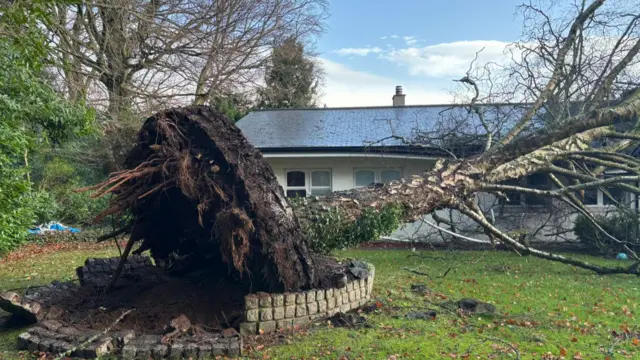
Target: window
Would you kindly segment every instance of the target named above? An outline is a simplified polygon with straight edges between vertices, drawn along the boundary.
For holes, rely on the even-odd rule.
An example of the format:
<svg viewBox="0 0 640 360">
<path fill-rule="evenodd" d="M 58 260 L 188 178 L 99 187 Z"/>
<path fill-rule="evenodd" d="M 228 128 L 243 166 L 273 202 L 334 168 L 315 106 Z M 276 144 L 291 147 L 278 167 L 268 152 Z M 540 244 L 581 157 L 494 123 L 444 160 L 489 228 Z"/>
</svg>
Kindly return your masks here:
<svg viewBox="0 0 640 360">
<path fill-rule="evenodd" d="M 381 182 L 388 182 L 396 180 L 399 180 L 401 177 L 401 172 L 398 170 L 383 170 L 381 173 Z"/>
<path fill-rule="evenodd" d="M 305 197 L 309 195 L 316 196 L 326 195 L 332 191 L 331 180 L 331 170 L 290 170 L 286 172 L 286 186 L 285 191 L 287 197 Z"/>
<path fill-rule="evenodd" d="M 529 176 L 525 178 L 526 186 L 529 188 L 540 190 L 549 190 L 548 178 L 546 174 L 536 173 Z M 524 201 L 526 205 L 533 206 L 543 206 L 547 204 L 548 198 L 543 196 L 532 194 L 524 194 Z"/>
<path fill-rule="evenodd" d="M 534 194 L 526 193 L 521 193 L 517 191 L 507 191 L 505 193 L 506 199 L 502 198 L 499 201 L 501 205 L 518 206 L 544 206 L 548 204 L 549 199 L 546 197 Z M 504 185 L 517 186 L 534 189 L 547 190 L 550 188 L 546 174 L 540 174 L 536 173 L 520 179 L 512 179 L 503 183 Z"/>
<path fill-rule="evenodd" d="M 585 189 L 581 191 L 578 197 L 583 203 L 585 205 L 598 205 L 598 189 L 594 188 L 588 188 L 590 189 Z"/>
<path fill-rule="evenodd" d="M 358 187 L 362 187 L 370 185 L 374 183 L 375 183 L 375 172 L 372 170 L 357 170 L 355 173 L 355 186 Z"/>
<path fill-rule="evenodd" d="M 374 183 L 394 181 L 402 178 L 402 169 L 354 169 L 354 186 L 355 188 L 368 186 Z"/>
</svg>

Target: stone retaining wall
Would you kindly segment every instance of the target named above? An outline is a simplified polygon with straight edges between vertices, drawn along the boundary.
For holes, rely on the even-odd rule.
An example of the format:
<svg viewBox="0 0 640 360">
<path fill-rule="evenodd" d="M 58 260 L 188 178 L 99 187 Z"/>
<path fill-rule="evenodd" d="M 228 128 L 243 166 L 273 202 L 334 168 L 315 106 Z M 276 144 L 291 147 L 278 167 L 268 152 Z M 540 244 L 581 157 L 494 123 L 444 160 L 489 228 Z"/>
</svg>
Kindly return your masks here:
<svg viewBox="0 0 640 360">
<path fill-rule="evenodd" d="M 50 353 L 56 355 L 69 352 L 71 357 L 90 359 L 113 355 L 126 359 L 210 359 L 219 356 L 235 357 L 240 355 L 242 346 L 242 340 L 236 331 L 228 331 L 216 334 L 210 333 L 187 339 L 180 339 L 170 344 L 162 344 L 160 335 L 144 335 L 138 336 L 131 330 L 109 332 L 104 334 L 100 331 L 65 326 L 61 323 L 56 321 L 44 321 L 37 326 L 29 329 L 18 337 L 17 346 L 19 350 L 38 351 Z"/>
<path fill-rule="evenodd" d="M 313 290 L 295 293 L 275 294 L 259 293 L 247 295 L 245 299 L 245 305 L 244 322 L 240 324 L 240 333 L 244 335 L 254 335 L 261 331 L 266 332 L 298 326 L 303 326 L 318 318 L 331 316 L 339 312 L 346 312 L 364 305 L 371 296 L 375 273 L 375 269 L 372 264 L 367 264 L 369 269 L 368 274 L 365 278 L 348 281 L 344 287 L 321 290 Z"/>
<path fill-rule="evenodd" d="M 117 257 L 111 258 L 89 258 L 85 260 L 84 266 L 76 268 L 76 273 L 82 286 L 87 286 L 106 287 L 117 268 L 121 258 Z M 121 274 L 115 286 L 124 286 L 142 282 L 154 282 L 159 279 L 162 274 L 162 269 L 155 267 L 149 257 L 141 255 L 131 255 L 126 260 Z"/>
</svg>

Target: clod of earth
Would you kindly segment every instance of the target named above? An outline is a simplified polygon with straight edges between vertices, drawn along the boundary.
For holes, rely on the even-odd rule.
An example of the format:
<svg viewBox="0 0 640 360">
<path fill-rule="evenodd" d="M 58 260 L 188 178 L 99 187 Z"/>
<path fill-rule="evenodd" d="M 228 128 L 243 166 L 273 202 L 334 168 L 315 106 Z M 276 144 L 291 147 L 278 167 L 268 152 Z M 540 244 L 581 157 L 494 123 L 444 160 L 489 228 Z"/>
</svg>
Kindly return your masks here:
<svg viewBox="0 0 640 360">
<path fill-rule="evenodd" d="M 327 320 L 335 327 L 346 327 L 350 328 L 363 326 L 367 326 L 367 319 L 363 316 L 351 312 L 345 313 L 339 312 L 341 313 L 337 313 Z"/>
<path fill-rule="evenodd" d="M 431 320 L 435 320 L 437 314 L 436 311 L 432 310 L 426 310 L 428 311 L 424 311 L 410 312 L 406 314 L 406 318 L 409 319 L 416 320 L 414 319 Z"/>
<path fill-rule="evenodd" d="M 332 273 L 330 268 L 316 265 L 305 240 L 297 219 L 271 169 L 258 150 L 248 143 L 238 128 L 222 114 L 207 106 L 193 106 L 163 111 L 147 119 L 138 134 L 137 142 L 126 158 L 123 170 L 115 173 L 105 182 L 82 190 L 95 190 L 94 196 L 113 195 L 111 205 L 98 218 L 130 211 L 134 220 L 113 234 L 130 233 L 130 238 L 124 252 L 125 258 L 136 244 L 141 243 L 134 255 L 149 249 L 155 262 L 180 273 L 209 268 L 220 277 L 232 277 L 258 291 L 278 292 L 335 287 L 335 283 L 344 280 L 344 273 Z M 353 262 L 351 276 L 362 277 L 367 271 Z M 122 270 L 120 265 L 116 272 L 116 279 Z"/>
<path fill-rule="evenodd" d="M 418 293 L 426 294 L 427 293 L 431 293 L 434 291 L 428 287 L 424 284 L 412 284 L 411 287 L 411 291 Z"/>
<path fill-rule="evenodd" d="M 463 298 L 458 301 L 447 301 L 440 304 L 442 308 L 452 311 L 460 310 L 466 313 L 473 313 L 478 314 L 491 315 L 495 314 L 497 310 L 494 305 L 474 299 L 470 298 Z"/>
</svg>

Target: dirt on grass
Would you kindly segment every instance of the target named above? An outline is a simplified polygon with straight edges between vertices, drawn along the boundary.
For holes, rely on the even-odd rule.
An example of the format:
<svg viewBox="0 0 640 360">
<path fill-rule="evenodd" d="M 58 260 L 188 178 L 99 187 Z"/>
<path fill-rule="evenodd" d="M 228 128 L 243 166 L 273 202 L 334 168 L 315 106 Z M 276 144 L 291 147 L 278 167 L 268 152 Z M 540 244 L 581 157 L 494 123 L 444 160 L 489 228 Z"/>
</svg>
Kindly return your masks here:
<svg viewBox="0 0 640 360">
<path fill-rule="evenodd" d="M 205 330 L 220 330 L 237 325 L 242 315 L 242 308 L 247 290 L 244 284 L 229 280 L 214 280 L 214 276 L 204 273 L 196 276 L 182 277 L 167 277 L 158 283 L 144 283 L 123 287 L 104 294 L 101 290 L 89 287 L 83 288 L 74 298 L 69 300 L 64 306 L 67 311 L 62 320 L 68 324 L 83 328 L 101 330 L 110 327 L 121 314 L 128 310 L 134 310 L 115 326 L 116 330 L 132 329 L 138 333 L 161 334 L 171 320 L 183 314 L 193 323 L 199 325 Z"/>
</svg>

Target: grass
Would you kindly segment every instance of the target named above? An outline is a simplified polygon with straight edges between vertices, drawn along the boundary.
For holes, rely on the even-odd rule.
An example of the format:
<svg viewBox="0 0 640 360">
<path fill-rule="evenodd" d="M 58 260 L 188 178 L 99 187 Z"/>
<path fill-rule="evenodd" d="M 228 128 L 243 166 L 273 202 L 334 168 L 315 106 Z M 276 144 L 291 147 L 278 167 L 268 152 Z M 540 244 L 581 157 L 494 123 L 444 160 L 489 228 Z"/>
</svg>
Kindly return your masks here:
<svg viewBox="0 0 640 360">
<path fill-rule="evenodd" d="M 391 250 L 356 250 L 340 252 L 339 256 L 360 258 L 376 265 L 374 296 L 382 306 L 374 314 L 366 315 L 369 328 L 351 329 L 332 328 L 322 325 L 281 338 L 283 345 L 251 348 L 246 353 L 253 358 L 290 359 L 385 359 L 389 358 L 416 359 L 448 358 L 467 359 L 528 359 L 611 359 L 640 358 L 640 347 L 634 338 L 640 330 L 637 324 L 640 299 L 640 279 L 635 276 L 602 276 L 564 265 L 504 252 L 422 252 L 419 257 L 409 251 Z M 91 249 L 80 248 L 22 258 L 0 265 L 0 290 L 35 284 L 45 284 L 52 280 L 72 277 L 74 268 L 82 263 L 85 257 L 115 255 L 115 251 L 103 248 Z M 463 316 L 438 307 L 438 303 L 470 296 L 494 304 L 500 314 L 493 316 Z M 16 358 L 13 346 L 18 330 L 0 334 L 0 357 Z M 435 320 L 410 320 L 403 317 L 408 311 L 434 309 L 439 312 Z M 410 292 L 410 284 L 425 284 L 436 293 L 428 296 Z M 424 272 L 430 276 L 415 275 L 402 267 Z M 613 336 L 614 331 L 622 335 L 626 330 L 630 335 L 624 339 Z"/>
</svg>

